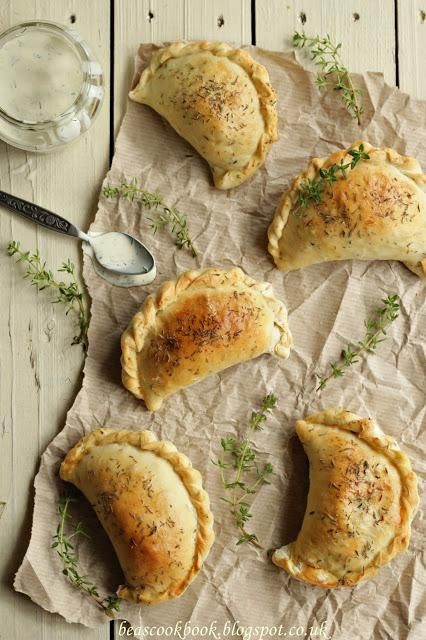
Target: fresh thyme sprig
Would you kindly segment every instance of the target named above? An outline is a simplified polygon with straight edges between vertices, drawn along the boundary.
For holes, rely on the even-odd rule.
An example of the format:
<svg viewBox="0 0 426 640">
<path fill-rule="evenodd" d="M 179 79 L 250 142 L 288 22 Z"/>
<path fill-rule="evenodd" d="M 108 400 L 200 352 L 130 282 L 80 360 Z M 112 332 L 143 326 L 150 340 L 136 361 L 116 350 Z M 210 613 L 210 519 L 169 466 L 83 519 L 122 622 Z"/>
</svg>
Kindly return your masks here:
<svg viewBox="0 0 426 640">
<path fill-rule="evenodd" d="M 382 300 L 384 306 L 379 308 L 371 318 L 365 322 L 365 326 L 366 332 L 363 340 L 354 345 L 348 345 L 347 348 L 342 350 L 340 360 L 329 364 L 330 372 L 324 376 L 318 376 L 318 382 L 317 391 L 322 391 L 330 379 L 344 376 L 347 368 L 359 362 L 360 356 L 364 353 L 370 354 L 374 352 L 379 343 L 384 341 L 386 334 L 386 330 L 390 324 L 398 318 L 399 314 L 399 296 L 395 294 L 389 296 Z"/>
<path fill-rule="evenodd" d="M 317 66 L 321 67 L 321 72 L 317 73 L 316 82 L 317 86 L 321 89 L 333 85 L 335 90 L 340 92 L 341 98 L 347 110 L 354 119 L 356 119 L 360 126 L 360 119 L 363 109 L 360 100 L 362 94 L 361 90 L 355 88 L 348 70 L 344 65 L 340 56 L 341 43 L 335 45 L 331 40 L 329 35 L 322 38 L 318 36 L 314 37 L 310 37 L 303 33 L 295 32 L 292 42 L 294 47 L 298 48 L 309 47 L 311 54 L 311 58 Z"/>
<path fill-rule="evenodd" d="M 156 219 L 150 218 L 152 232 L 155 233 L 161 228 L 167 226 L 175 237 L 176 245 L 180 248 L 185 247 L 192 252 L 193 257 L 197 257 L 197 252 L 190 236 L 186 217 L 176 209 L 168 206 L 164 201 L 162 196 L 157 193 L 150 193 L 138 185 L 136 179 L 131 182 L 122 181 L 120 185 L 107 185 L 103 190 L 103 195 L 110 199 L 123 197 L 131 201 L 139 202 L 144 208 L 155 210 L 157 214 Z"/>
<path fill-rule="evenodd" d="M 71 277 L 69 283 L 55 280 L 52 271 L 46 269 L 46 263 L 42 260 L 38 251 L 32 254 L 28 251 L 21 250 L 20 243 L 15 241 L 11 241 L 8 246 L 7 251 L 9 256 L 17 256 L 17 262 L 22 262 L 26 264 L 26 271 L 24 277 L 30 279 L 31 284 L 35 286 L 39 291 L 46 289 L 52 289 L 56 291 L 57 296 L 52 302 L 56 304 L 61 303 L 65 305 L 65 311 L 66 315 L 72 311 L 77 314 L 79 331 L 73 338 L 72 344 L 81 344 L 84 350 L 87 350 L 88 342 L 88 334 L 89 320 L 86 301 L 77 281 L 75 275 L 75 266 L 69 259 L 61 265 L 58 271 L 68 273 Z"/>
<path fill-rule="evenodd" d="M 348 170 L 353 170 L 361 160 L 369 160 L 370 156 L 364 151 L 364 145 L 361 143 L 358 148 L 351 149 L 347 152 L 352 158 L 350 162 L 344 163 L 343 158 L 339 164 L 334 163 L 327 168 L 321 168 L 319 171 L 319 178 L 314 178 L 300 184 L 298 188 L 299 193 L 296 214 L 300 215 L 301 211 L 307 207 L 312 202 L 320 204 L 325 188 L 334 183 L 340 178 L 345 178 Z"/>
<path fill-rule="evenodd" d="M 83 527 L 81 522 L 75 522 L 69 511 L 69 505 L 77 499 L 66 493 L 59 498 L 58 508 L 59 522 L 52 543 L 51 548 L 56 550 L 63 563 L 63 568 L 62 573 L 74 587 L 85 592 L 92 597 L 100 608 L 110 617 L 114 617 L 114 613 L 120 610 L 120 599 L 117 595 L 112 595 L 102 598 L 99 594 L 97 587 L 93 584 L 87 576 L 79 573 L 78 564 L 78 558 L 74 546 L 71 541 L 74 536 L 82 536 L 89 537 Z M 73 531 L 70 535 L 64 531 L 67 524 Z"/>
<path fill-rule="evenodd" d="M 228 504 L 236 525 L 241 534 L 236 544 L 240 545 L 248 542 L 262 549 L 256 535 L 247 531 L 246 524 L 252 516 L 250 505 L 247 501 L 248 497 L 256 493 L 262 484 L 269 484 L 267 478 L 274 472 L 270 463 L 259 466 L 256 460 L 256 453 L 253 447 L 253 443 L 249 439 L 252 433 L 261 429 L 269 414 L 275 406 L 277 401 L 276 397 L 271 393 L 264 397 L 260 412 L 252 411 L 245 439 L 239 440 L 231 436 L 227 436 L 221 439 L 221 444 L 225 457 L 212 462 L 219 468 L 223 486 L 229 497 L 222 497 L 222 500 Z M 232 477 L 227 479 L 231 469 L 233 470 Z M 251 476 L 251 484 L 246 478 Z"/>
</svg>

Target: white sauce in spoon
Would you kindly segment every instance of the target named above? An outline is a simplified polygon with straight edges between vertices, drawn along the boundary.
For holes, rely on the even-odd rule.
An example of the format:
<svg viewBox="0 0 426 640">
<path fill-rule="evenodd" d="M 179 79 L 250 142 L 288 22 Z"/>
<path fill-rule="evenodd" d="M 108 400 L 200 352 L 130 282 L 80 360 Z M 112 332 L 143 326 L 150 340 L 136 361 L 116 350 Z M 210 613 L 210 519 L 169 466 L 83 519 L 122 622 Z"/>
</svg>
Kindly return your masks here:
<svg viewBox="0 0 426 640">
<path fill-rule="evenodd" d="M 111 232 L 92 237 L 90 241 L 95 252 L 98 260 L 105 268 L 132 274 L 137 274 L 146 273 L 150 265 L 147 266 L 147 256 L 141 249 L 140 245 L 129 236 L 123 234 Z"/>
<path fill-rule="evenodd" d="M 83 251 L 91 257 L 93 266 L 97 274 L 112 285 L 123 287 L 139 286 L 148 284 L 154 280 L 156 276 L 156 270 L 155 261 L 153 268 L 147 272 L 147 259 L 143 259 L 143 255 L 137 248 L 137 244 L 130 237 L 112 232 L 110 233 L 89 232 L 87 235 L 90 239 L 91 244 L 83 242 Z M 97 255 L 102 259 L 103 265 L 101 265 L 95 255 L 92 244 L 95 246 Z M 127 267 L 129 271 L 137 271 L 137 273 L 123 273 Z M 124 271 L 121 273 L 109 269 L 118 269 Z"/>
<path fill-rule="evenodd" d="M 0 108 L 10 116 L 21 121 L 35 123 L 50 121 L 67 111 L 77 99 L 82 89 L 84 78 L 80 60 L 72 44 L 62 37 L 33 27 L 27 27 L 0 47 Z"/>
</svg>

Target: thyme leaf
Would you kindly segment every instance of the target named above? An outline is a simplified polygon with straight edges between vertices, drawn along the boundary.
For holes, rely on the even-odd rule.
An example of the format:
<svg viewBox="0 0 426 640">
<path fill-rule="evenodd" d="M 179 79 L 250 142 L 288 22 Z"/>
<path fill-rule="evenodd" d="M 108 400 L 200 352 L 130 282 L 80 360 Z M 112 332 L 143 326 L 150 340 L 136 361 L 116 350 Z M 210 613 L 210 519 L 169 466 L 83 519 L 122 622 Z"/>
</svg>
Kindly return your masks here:
<svg viewBox="0 0 426 640">
<path fill-rule="evenodd" d="M 108 185 L 103 188 L 103 195 L 109 199 L 124 198 L 132 202 L 139 202 L 144 208 L 153 210 L 156 214 L 156 218 L 150 218 L 151 228 L 154 234 L 160 229 L 167 226 L 171 232 L 175 237 L 175 243 L 180 249 L 185 247 L 192 253 L 193 258 L 198 255 L 190 235 L 186 217 L 175 208 L 169 207 L 164 201 L 163 197 L 157 193 L 151 193 L 140 187 L 135 179 L 130 182 L 123 181 L 118 185 Z"/>
<path fill-rule="evenodd" d="M 365 337 L 355 345 L 348 345 L 347 348 L 342 350 L 339 362 L 330 362 L 329 369 L 329 373 L 324 376 L 318 376 L 318 382 L 317 391 L 322 391 L 331 379 L 344 376 L 347 368 L 359 362 L 362 355 L 374 353 L 379 343 L 385 340 L 386 331 L 390 324 L 398 318 L 400 307 L 398 294 L 394 294 L 388 296 L 382 300 L 383 304 L 381 308 L 377 309 L 373 316 L 365 322 Z"/>
<path fill-rule="evenodd" d="M 364 151 L 364 145 L 361 143 L 358 148 L 351 149 L 347 152 L 351 158 L 350 162 L 344 163 L 343 158 L 339 164 L 333 163 L 326 169 L 322 167 L 319 171 L 319 178 L 315 178 L 301 183 L 299 186 L 298 200 L 297 207 L 295 211 L 296 215 L 300 215 L 302 209 L 307 208 L 311 202 L 318 204 L 321 202 L 324 191 L 327 187 L 335 182 L 340 178 L 345 178 L 348 170 L 353 170 L 361 160 L 369 160 L 370 156 Z"/>
<path fill-rule="evenodd" d="M 295 32 L 293 36 L 292 43 L 295 48 L 304 48 L 305 46 L 310 49 L 311 59 L 317 67 L 320 67 L 321 71 L 317 73 L 316 80 L 316 85 L 321 89 L 331 86 L 340 93 L 341 99 L 352 118 L 356 119 L 359 125 L 361 124 L 360 119 L 363 109 L 361 102 L 362 91 L 354 87 L 349 71 L 344 65 L 340 56 L 341 43 L 335 45 L 328 34 L 322 38 L 318 36 L 314 37 L 310 37 L 303 33 Z"/>
<path fill-rule="evenodd" d="M 253 432 L 261 430 L 269 414 L 276 405 L 278 399 L 271 393 L 264 397 L 260 411 L 253 411 L 250 417 L 249 423 L 245 437 L 241 441 L 229 435 L 221 439 L 221 446 L 225 455 L 211 462 L 219 468 L 225 495 L 222 500 L 228 504 L 230 512 L 241 535 L 235 544 L 240 545 L 248 542 L 262 549 L 256 535 L 247 531 L 246 526 L 252 515 L 248 498 L 256 493 L 263 484 L 268 484 L 268 478 L 273 472 L 273 468 L 269 462 L 260 467 L 256 460 L 257 455 L 249 438 Z"/>
<path fill-rule="evenodd" d="M 56 550 L 62 561 L 63 566 L 62 573 L 74 587 L 86 593 L 93 598 L 97 605 L 110 617 L 114 617 L 114 612 L 120 610 L 120 598 L 113 594 L 103 598 L 99 595 L 98 589 L 86 575 L 82 575 L 79 571 L 77 554 L 71 541 L 74 536 L 82 536 L 89 537 L 81 522 L 75 522 L 69 511 L 70 504 L 78 500 L 66 492 L 59 498 L 58 508 L 59 522 L 51 546 L 51 548 Z M 66 525 L 73 530 L 71 534 L 65 533 Z"/>
<path fill-rule="evenodd" d="M 88 305 L 84 295 L 80 288 L 75 275 L 75 266 L 69 259 L 58 268 L 59 272 L 66 273 L 70 276 L 68 284 L 61 280 L 56 280 L 51 270 L 46 269 L 46 264 L 41 258 L 39 251 L 32 253 L 22 250 L 19 242 L 11 241 L 8 246 L 7 250 L 8 256 L 17 256 L 17 262 L 23 262 L 26 266 L 26 271 L 23 277 L 29 279 L 32 285 L 36 287 L 39 291 L 46 289 L 51 289 L 56 291 L 56 298 L 51 302 L 55 304 L 64 304 L 66 316 L 71 312 L 77 315 L 79 331 L 73 338 L 72 345 L 81 344 L 85 352 L 88 346 L 88 336 L 89 320 Z"/>
</svg>

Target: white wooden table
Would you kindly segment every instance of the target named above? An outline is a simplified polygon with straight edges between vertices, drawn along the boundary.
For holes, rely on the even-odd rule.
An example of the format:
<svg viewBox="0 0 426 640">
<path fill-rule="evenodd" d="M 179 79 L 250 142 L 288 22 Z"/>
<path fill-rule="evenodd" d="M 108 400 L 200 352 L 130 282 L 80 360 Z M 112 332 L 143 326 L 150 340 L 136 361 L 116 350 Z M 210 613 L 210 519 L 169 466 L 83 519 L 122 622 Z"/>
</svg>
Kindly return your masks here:
<svg viewBox="0 0 426 640">
<path fill-rule="evenodd" d="M 102 63 L 106 75 L 107 97 L 100 116 L 87 136 L 60 153 L 44 156 L 19 151 L 0 143 L 0 188 L 30 200 L 67 217 L 84 229 L 92 219 L 101 182 L 107 170 L 118 128 L 125 108 L 134 55 L 139 42 L 181 39 L 222 39 L 235 43 L 250 43 L 276 50 L 288 49 L 294 29 L 304 29 L 310 35 L 330 33 L 333 39 L 343 42 L 343 56 L 352 71 L 383 71 L 386 81 L 419 98 L 426 98 L 426 0 L 36 0 L 0 0 L 0 30 L 32 18 L 42 18 L 73 25 L 86 38 Z M 45 291 L 38 293 L 22 280 L 21 270 L 6 254 L 5 249 L 11 239 L 19 240 L 28 250 L 38 248 L 50 267 L 55 267 L 67 256 L 80 265 L 80 255 L 77 243 L 27 224 L 1 210 L 0 217 L 0 501 L 8 502 L 0 522 L 0 640 L 36 640 L 107 639 L 114 636 L 113 623 L 95 631 L 67 624 L 58 616 L 45 613 L 27 598 L 13 592 L 11 584 L 29 540 L 33 502 L 33 481 L 42 451 L 64 424 L 65 416 L 80 386 L 83 356 L 79 346 L 70 347 L 73 328 L 61 309 L 48 303 Z"/>
</svg>

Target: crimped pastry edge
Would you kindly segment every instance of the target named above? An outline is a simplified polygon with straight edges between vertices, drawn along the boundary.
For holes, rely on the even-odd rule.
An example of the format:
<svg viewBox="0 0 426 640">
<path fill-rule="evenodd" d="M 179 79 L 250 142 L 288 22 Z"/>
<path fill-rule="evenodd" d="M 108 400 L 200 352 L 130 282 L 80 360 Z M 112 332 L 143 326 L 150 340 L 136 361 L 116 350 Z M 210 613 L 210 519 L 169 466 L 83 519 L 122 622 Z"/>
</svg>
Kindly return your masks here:
<svg viewBox="0 0 426 640">
<path fill-rule="evenodd" d="M 255 152 L 250 161 L 244 168 L 237 170 L 230 169 L 221 175 L 211 166 L 214 183 L 218 189 L 223 190 L 235 187 L 246 181 L 264 162 L 270 146 L 277 138 L 277 129 L 276 94 L 270 83 L 269 73 L 264 66 L 253 59 L 249 52 L 242 49 L 236 49 L 223 42 L 202 40 L 203 41 L 178 41 L 158 50 L 154 53 L 148 66 L 143 71 L 136 87 L 129 93 L 129 97 L 134 101 L 143 103 L 143 99 L 138 95 L 160 67 L 171 58 L 176 58 L 206 50 L 216 56 L 226 57 L 243 68 L 253 83 L 259 96 L 259 103 L 264 123 L 264 132 L 260 138 Z"/>
<path fill-rule="evenodd" d="M 411 522 L 415 514 L 419 501 L 416 476 L 412 469 L 408 456 L 400 450 L 397 442 L 393 437 L 385 435 L 375 421 L 369 418 L 363 418 L 339 407 L 329 409 L 309 416 L 303 420 L 296 421 L 296 433 L 299 428 L 308 424 L 316 424 L 349 431 L 354 434 L 376 451 L 387 457 L 397 470 L 401 480 L 401 524 L 397 534 L 385 549 L 381 551 L 364 571 L 352 574 L 349 580 L 343 585 L 335 575 L 323 569 L 318 569 L 305 564 L 294 562 L 291 556 L 293 543 L 284 546 L 274 552 L 272 556 L 272 561 L 296 579 L 324 588 L 351 587 L 364 580 L 373 577 L 379 568 L 391 561 L 397 554 L 406 550 L 409 544 L 411 528 Z"/>
<path fill-rule="evenodd" d="M 215 278 L 226 278 L 227 284 L 234 285 L 243 284 L 248 288 L 252 288 L 262 293 L 274 315 L 274 323 L 280 333 L 280 338 L 273 348 L 272 353 L 279 357 L 287 358 L 292 344 L 292 339 L 287 322 L 287 311 L 285 305 L 273 295 L 272 286 L 266 282 L 258 282 L 244 273 L 239 267 L 227 271 L 215 268 L 210 268 L 184 272 L 175 279 L 164 282 L 156 293 L 149 295 L 140 309 L 133 317 L 129 325 L 122 335 L 121 342 L 122 355 L 121 360 L 123 385 L 138 398 L 146 401 L 139 381 L 137 355 L 143 348 L 144 336 L 155 323 L 157 311 L 163 310 L 177 299 L 180 293 L 198 284 L 214 287 Z M 158 402 L 153 402 L 147 409 L 155 411 L 161 407 L 164 398 L 158 398 Z"/>
<path fill-rule="evenodd" d="M 285 263 L 280 256 L 279 242 L 291 211 L 297 204 L 300 184 L 317 177 L 320 169 L 328 166 L 334 162 L 338 164 L 342 160 L 350 160 L 349 151 L 363 144 L 365 152 L 371 155 L 380 156 L 394 166 L 401 170 L 403 174 L 410 178 L 419 186 L 426 187 L 426 176 L 422 172 L 421 166 L 415 158 L 402 155 L 390 148 L 375 147 L 363 140 L 357 140 L 347 149 L 336 152 L 324 157 L 311 159 L 303 172 L 297 175 L 293 180 L 289 189 L 283 193 L 268 230 L 268 250 L 278 269 L 285 272 L 293 270 L 285 268 Z M 426 278 L 426 258 L 418 263 L 402 262 L 408 268 L 420 277 Z"/>
<path fill-rule="evenodd" d="M 149 604 L 154 604 L 177 597 L 183 593 L 198 573 L 214 541 L 213 515 L 210 509 L 210 501 L 207 493 L 202 486 L 202 478 L 200 472 L 193 468 L 190 459 L 185 455 L 179 452 L 174 444 L 168 441 L 160 441 L 152 431 L 136 431 L 122 430 L 118 431 L 106 428 L 102 428 L 94 431 L 83 437 L 67 454 L 60 468 L 60 475 L 61 479 L 72 483 L 74 470 L 84 455 L 88 453 L 92 447 L 101 444 L 128 443 L 144 451 L 150 451 L 169 462 L 174 470 L 180 477 L 190 497 L 197 514 L 198 528 L 194 551 L 194 559 L 193 564 L 184 580 L 160 594 L 153 589 L 144 589 L 123 585 L 118 586 L 117 595 L 121 598 L 135 602 Z"/>
</svg>

